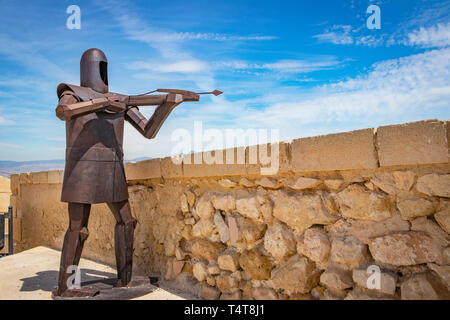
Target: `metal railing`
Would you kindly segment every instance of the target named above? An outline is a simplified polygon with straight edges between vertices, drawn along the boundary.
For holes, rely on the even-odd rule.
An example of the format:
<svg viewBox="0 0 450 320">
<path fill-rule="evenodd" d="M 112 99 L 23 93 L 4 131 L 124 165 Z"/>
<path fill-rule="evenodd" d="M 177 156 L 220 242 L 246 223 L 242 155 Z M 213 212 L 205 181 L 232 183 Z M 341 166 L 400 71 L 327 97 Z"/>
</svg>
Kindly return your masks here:
<svg viewBox="0 0 450 320">
<path fill-rule="evenodd" d="M 0 256 L 13 254 L 13 213 L 12 206 L 8 206 L 8 212 L 1 214 L 0 215 L 0 251 L 4 248 L 5 243 L 5 239 L 8 239 L 8 251 L 6 252 L 0 252 Z M 5 233 L 5 222 L 6 218 L 8 221 L 8 233 Z"/>
</svg>

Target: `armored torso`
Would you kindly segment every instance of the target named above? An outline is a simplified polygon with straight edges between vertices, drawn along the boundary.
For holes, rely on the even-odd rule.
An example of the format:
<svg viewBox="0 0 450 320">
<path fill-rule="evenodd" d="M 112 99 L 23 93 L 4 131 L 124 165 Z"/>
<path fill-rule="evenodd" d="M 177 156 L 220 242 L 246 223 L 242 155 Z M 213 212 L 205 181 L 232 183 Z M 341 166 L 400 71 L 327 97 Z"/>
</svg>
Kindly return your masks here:
<svg viewBox="0 0 450 320">
<path fill-rule="evenodd" d="M 66 122 L 66 161 L 61 201 L 65 202 L 90 203 L 119 202 L 128 198 L 128 194 L 123 162 L 123 151 L 124 113 L 111 113 L 103 111 L 74 118 Z M 65 84 L 59 84 L 57 92 L 60 99 L 63 92 L 68 90 L 72 91 L 79 101 L 83 101 L 110 95 L 98 93 L 89 88 Z"/>
</svg>

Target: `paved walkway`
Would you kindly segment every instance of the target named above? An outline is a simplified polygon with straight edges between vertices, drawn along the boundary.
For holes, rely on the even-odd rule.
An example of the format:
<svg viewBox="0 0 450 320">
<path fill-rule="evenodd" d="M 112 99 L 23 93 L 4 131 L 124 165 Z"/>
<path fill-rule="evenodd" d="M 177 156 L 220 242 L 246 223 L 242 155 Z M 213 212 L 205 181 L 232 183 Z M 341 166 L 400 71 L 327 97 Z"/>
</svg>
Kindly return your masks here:
<svg viewBox="0 0 450 320">
<path fill-rule="evenodd" d="M 24 299 L 31 300 L 46 300 L 51 299 L 51 293 L 56 285 L 58 273 L 60 256 L 60 251 L 41 246 L 12 255 L 0 258 L 0 300 L 20 300 Z M 109 266 L 86 259 L 81 259 L 80 264 L 82 276 L 82 282 L 101 280 L 107 278 L 114 278 L 116 274 L 115 270 Z M 176 300 L 181 299 L 192 298 L 181 293 L 171 292 L 164 289 L 155 287 L 154 291 L 150 293 L 134 299 L 155 300 Z"/>
</svg>

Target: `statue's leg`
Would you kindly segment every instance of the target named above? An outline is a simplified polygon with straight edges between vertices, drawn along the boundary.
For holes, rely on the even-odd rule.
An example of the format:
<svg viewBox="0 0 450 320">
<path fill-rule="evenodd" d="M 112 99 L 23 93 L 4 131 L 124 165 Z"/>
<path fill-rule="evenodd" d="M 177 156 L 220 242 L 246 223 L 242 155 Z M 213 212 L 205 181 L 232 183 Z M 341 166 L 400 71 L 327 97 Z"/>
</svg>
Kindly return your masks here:
<svg viewBox="0 0 450 320">
<path fill-rule="evenodd" d="M 136 225 L 136 221 L 132 216 L 130 206 L 128 200 L 125 201 L 109 203 L 108 204 L 116 220 L 115 233 L 115 247 L 118 281 L 116 286 L 126 286 L 131 281 L 133 252 L 133 245 L 134 229 Z"/>
<path fill-rule="evenodd" d="M 68 290 L 67 281 L 73 272 L 68 272 L 70 266 L 78 266 L 84 243 L 88 236 L 88 230 L 87 228 L 91 205 L 90 204 L 72 203 L 68 203 L 69 218 L 70 220 L 68 229 L 65 235 L 61 257 L 57 292 L 56 290 L 56 295 L 60 296 Z"/>
</svg>

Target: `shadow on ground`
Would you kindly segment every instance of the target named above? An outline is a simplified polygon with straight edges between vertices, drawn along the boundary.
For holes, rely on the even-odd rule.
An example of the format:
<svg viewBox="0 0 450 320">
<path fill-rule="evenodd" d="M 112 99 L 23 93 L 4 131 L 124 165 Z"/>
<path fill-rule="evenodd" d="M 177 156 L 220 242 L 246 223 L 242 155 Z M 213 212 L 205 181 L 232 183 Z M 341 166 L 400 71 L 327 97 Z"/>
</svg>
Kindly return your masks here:
<svg viewBox="0 0 450 320">
<path fill-rule="evenodd" d="M 116 275 L 112 273 L 89 269 L 81 269 L 81 287 L 89 287 L 98 290 L 99 294 L 90 298 L 68 298 L 54 297 L 54 299 L 59 299 L 82 300 L 86 299 L 95 300 L 128 300 L 148 294 L 156 290 L 156 286 L 150 284 L 148 277 L 140 277 L 148 284 L 127 288 L 113 288 L 114 283 L 117 281 Z M 19 280 L 23 281 L 20 291 L 33 291 L 40 290 L 50 292 L 54 290 L 57 285 L 58 272 L 54 270 L 37 272 L 35 276 L 21 279 Z"/>
<path fill-rule="evenodd" d="M 51 292 L 57 286 L 58 272 L 54 270 L 38 272 L 34 276 L 20 279 L 23 282 L 20 291 L 35 291 L 39 290 Z M 81 272 L 82 285 L 90 285 L 96 283 L 103 283 L 107 285 L 112 285 L 115 281 L 116 275 L 112 273 L 89 269 L 83 269 L 82 267 Z"/>
<path fill-rule="evenodd" d="M 186 292 L 181 291 L 166 285 L 165 281 L 154 285 L 149 283 L 145 285 L 139 285 L 135 287 L 127 288 L 113 288 L 114 283 L 117 281 L 116 274 L 90 269 L 81 268 L 81 278 L 83 287 L 87 286 L 99 290 L 100 294 L 88 299 L 95 300 L 126 300 L 136 298 L 148 294 L 157 290 L 160 285 L 163 290 L 186 299 L 198 299 L 198 297 Z M 20 291 L 29 292 L 41 290 L 47 292 L 52 292 L 57 285 L 58 271 L 54 270 L 36 272 L 35 276 L 19 279 L 23 282 Z M 136 279 L 145 280 L 154 277 L 142 276 L 132 277 Z M 54 299 L 79 299 L 83 300 L 87 298 L 66 298 L 54 297 Z"/>
</svg>

